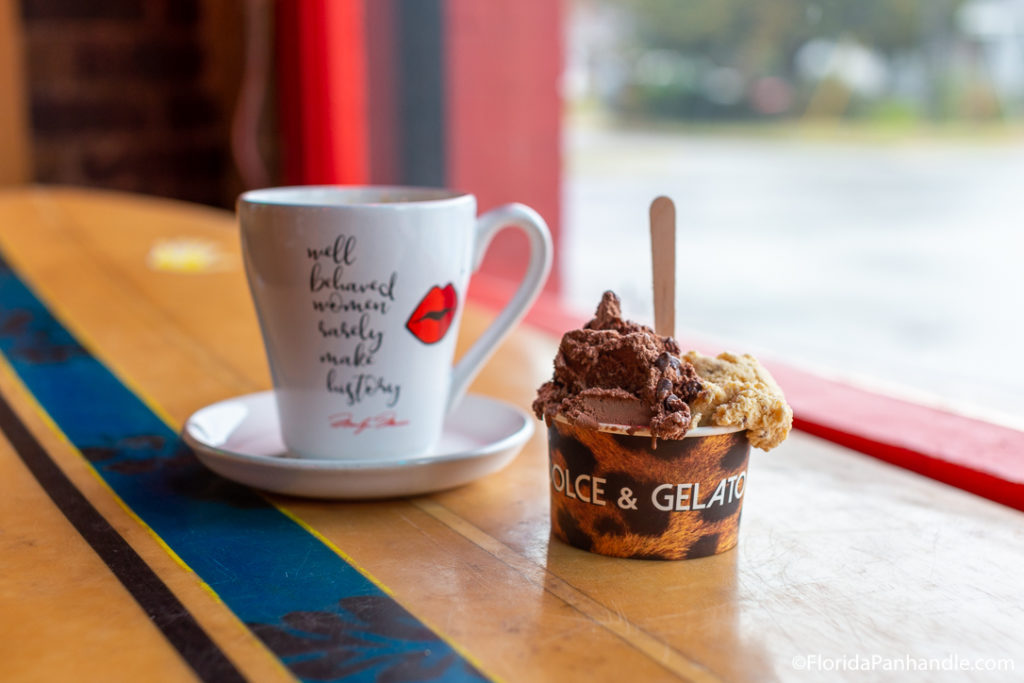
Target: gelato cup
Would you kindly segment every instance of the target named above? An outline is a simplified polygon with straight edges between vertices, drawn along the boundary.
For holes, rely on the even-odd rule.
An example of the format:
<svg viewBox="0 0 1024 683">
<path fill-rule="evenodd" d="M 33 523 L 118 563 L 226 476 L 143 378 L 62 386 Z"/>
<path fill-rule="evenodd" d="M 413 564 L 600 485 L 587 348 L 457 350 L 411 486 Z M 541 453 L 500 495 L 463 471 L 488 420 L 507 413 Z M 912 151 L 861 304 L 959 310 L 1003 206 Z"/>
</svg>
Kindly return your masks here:
<svg viewBox="0 0 1024 683">
<path fill-rule="evenodd" d="M 564 334 L 554 359 L 553 378 L 540 386 L 532 406 L 535 415 L 547 425 L 549 438 L 552 535 L 566 543 L 592 552 L 619 557 L 672 560 L 703 557 L 726 551 L 736 546 L 750 447 L 770 450 L 784 441 L 791 427 L 792 413 L 774 379 L 752 356 L 723 353 L 713 358 L 694 352 L 683 354 L 677 341 L 646 326 L 622 318 L 619 298 L 611 291 L 605 292 L 592 320 Z"/>
<path fill-rule="evenodd" d="M 750 445 L 746 433 L 739 427 L 701 427 L 692 429 L 679 439 L 653 438 L 648 430 L 608 424 L 593 426 L 570 421 L 559 415 L 548 419 L 550 493 L 552 535 L 570 545 L 599 554 L 629 558 L 666 560 L 693 559 L 725 552 L 737 544 Z"/>
</svg>

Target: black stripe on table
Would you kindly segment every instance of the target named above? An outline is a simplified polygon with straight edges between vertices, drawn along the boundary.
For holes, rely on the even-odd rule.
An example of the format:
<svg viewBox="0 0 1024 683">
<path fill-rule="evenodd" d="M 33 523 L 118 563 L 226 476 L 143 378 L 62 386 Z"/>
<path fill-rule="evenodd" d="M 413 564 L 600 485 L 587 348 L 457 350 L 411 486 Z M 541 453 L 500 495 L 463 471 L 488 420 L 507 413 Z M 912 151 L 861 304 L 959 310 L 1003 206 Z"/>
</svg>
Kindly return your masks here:
<svg viewBox="0 0 1024 683">
<path fill-rule="evenodd" d="M 228 683 L 246 680 L 172 592 L 64 474 L 13 411 L 6 399 L 0 393 L 0 428 L 18 455 L 55 504 L 129 592 L 155 625 L 202 680 Z"/>
</svg>

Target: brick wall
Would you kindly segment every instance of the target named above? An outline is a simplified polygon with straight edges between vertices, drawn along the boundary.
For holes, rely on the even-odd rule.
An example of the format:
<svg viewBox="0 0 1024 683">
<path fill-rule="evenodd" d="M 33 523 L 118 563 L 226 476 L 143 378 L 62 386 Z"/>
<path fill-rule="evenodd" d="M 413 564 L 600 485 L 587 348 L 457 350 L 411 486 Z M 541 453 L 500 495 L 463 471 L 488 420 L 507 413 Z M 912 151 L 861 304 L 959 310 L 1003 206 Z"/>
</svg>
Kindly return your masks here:
<svg viewBox="0 0 1024 683">
<path fill-rule="evenodd" d="M 164 196 L 230 207 L 240 186 L 232 165 L 229 144 L 229 124 L 243 48 L 241 0 L 20 0 L 26 51 L 27 85 L 31 116 L 35 178 L 38 182 L 94 186 Z"/>
</svg>

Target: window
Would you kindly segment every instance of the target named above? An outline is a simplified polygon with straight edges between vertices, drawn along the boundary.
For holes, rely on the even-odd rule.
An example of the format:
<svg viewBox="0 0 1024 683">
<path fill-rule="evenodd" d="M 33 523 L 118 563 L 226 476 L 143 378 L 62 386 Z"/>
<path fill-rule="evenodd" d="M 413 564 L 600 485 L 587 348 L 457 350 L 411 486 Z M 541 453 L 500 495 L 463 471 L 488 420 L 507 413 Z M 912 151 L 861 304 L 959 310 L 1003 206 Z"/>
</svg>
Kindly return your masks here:
<svg viewBox="0 0 1024 683">
<path fill-rule="evenodd" d="M 920 400 L 984 411 L 988 418 L 1020 423 L 1024 410 L 1024 366 L 1013 359 L 1024 343 L 1020 296 L 1024 289 L 1024 229 L 1020 196 L 1024 182 L 1024 3 L 1020 0 L 876 0 L 857 2 L 787 0 L 753 3 L 717 0 L 574 0 L 567 18 L 563 297 L 581 311 L 594 307 L 604 289 L 617 290 L 629 316 L 651 318 L 647 206 L 658 193 L 675 199 L 678 219 L 678 325 L 681 337 L 775 358 Z"/>
</svg>

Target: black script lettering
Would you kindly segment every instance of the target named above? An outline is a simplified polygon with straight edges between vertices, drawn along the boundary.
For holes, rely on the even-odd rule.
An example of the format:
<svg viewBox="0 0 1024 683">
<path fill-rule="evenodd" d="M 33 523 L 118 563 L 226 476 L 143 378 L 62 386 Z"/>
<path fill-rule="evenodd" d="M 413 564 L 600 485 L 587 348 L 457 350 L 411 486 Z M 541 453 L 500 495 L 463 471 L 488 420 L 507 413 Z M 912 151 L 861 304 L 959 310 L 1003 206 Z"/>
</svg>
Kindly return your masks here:
<svg viewBox="0 0 1024 683">
<path fill-rule="evenodd" d="M 335 326 L 328 326 L 323 319 L 318 322 L 318 328 L 322 336 L 326 338 L 338 338 L 349 339 L 356 337 L 362 341 L 370 341 L 368 352 L 372 354 L 378 351 L 383 341 L 384 333 L 371 327 L 369 313 L 364 313 L 360 316 L 358 324 L 353 326 L 349 322 L 344 320 Z"/>
<path fill-rule="evenodd" d="M 345 269 L 344 265 L 337 265 L 329 277 L 324 274 L 321 263 L 317 262 L 311 268 L 309 286 L 311 292 L 319 292 L 327 289 L 337 292 L 345 292 L 359 294 L 365 294 L 369 292 L 375 292 L 383 298 L 394 302 L 394 288 L 398 273 L 393 272 L 387 282 L 381 282 L 376 279 L 362 282 L 344 280 Z"/>
<path fill-rule="evenodd" d="M 354 253 L 356 242 L 355 237 L 350 236 L 338 235 L 332 245 L 317 249 L 311 248 L 307 248 L 307 257 L 317 260 L 322 257 L 330 257 L 334 263 L 339 264 L 352 265 L 355 260 Z"/>
<path fill-rule="evenodd" d="M 330 352 L 326 352 L 319 357 L 319 362 L 336 366 L 365 367 L 373 364 L 373 355 L 365 349 L 363 342 L 359 342 L 356 346 L 352 354 L 338 356 Z"/>
<path fill-rule="evenodd" d="M 312 267 L 310 273 L 310 292 L 318 292 L 324 289 L 331 287 L 331 281 L 322 275 L 321 263 L 317 262 Z"/>
<path fill-rule="evenodd" d="M 347 282 L 343 280 L 344 268 L 336 265 L 330 287 L 336 291 L 362 294 L 375 291 L 383 297 L 393 300 L 393 287 L 395 276 L 393 272 L 391 279 L 388 283 L 382 283 L 375 279 L 368 282 Z"/>
<path fill-rule="evenodd" d="M 332 292 L 326 299 L 312 300 L 312 305 L 314 310 L 320 312 L 328 311 L 333 313 L 348 312 L 357 312 L 372 311 L 387 315 L 389 308 L 387 302 L 368 299 L 361 301 L 346 299 L 337 292 Z"/>
<path fill-rule="evenodd" d="M 397 272 L 392 271 L 389 280 L 386 284 L 382 285 L 378 288 L 379 293 L 384 297 L 394 302 L 394 290 L 397 277 Z"/>
<path fill-rule="evenodd" d="M 329 392 L 345 395 L 350 406 L 360 403 L 365 399 L 381 394 L 388 396 L 386 407 L 392 407 L 396 405 L 400 397 L 401 386 L 397 384 L 388 382 L 385 378 L 375 375 L 362 373 L 346 379 L 339 379 L 333 367 L 328 373 L 326 379 L 326 387 Z"/>
</svg>

